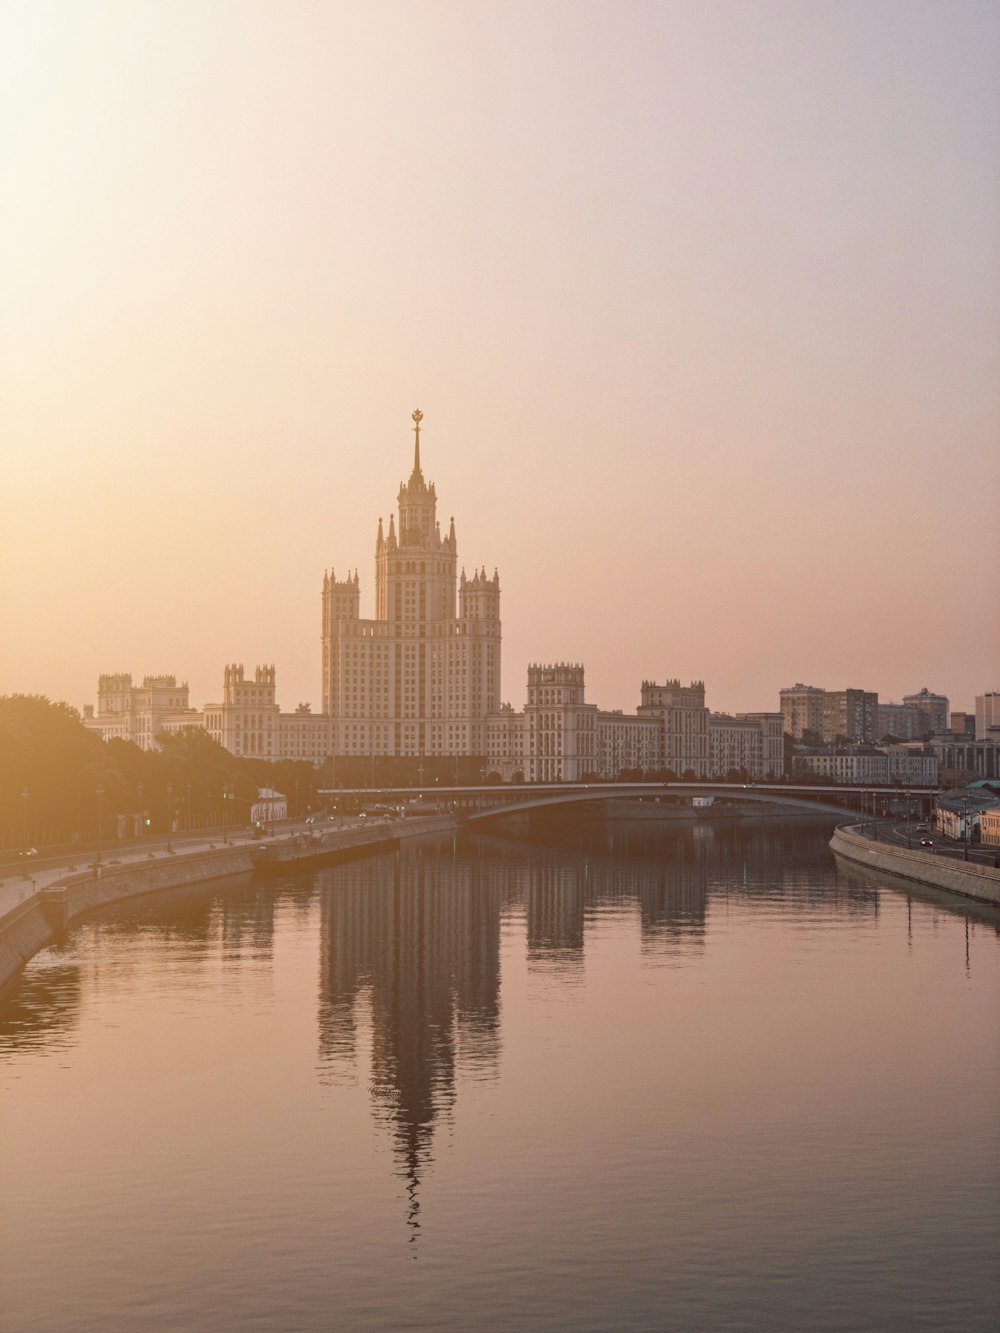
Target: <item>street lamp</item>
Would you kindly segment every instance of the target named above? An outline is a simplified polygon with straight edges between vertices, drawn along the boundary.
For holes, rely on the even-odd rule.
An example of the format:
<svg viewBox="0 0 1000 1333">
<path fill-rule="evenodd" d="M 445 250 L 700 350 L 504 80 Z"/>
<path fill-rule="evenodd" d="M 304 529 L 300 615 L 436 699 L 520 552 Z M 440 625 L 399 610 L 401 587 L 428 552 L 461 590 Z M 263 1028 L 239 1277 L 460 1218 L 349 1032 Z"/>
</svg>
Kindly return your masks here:
<svg viewBox="0 0 1000 1333">
<path fill-rule="evenodd" d="M 906 821 L 907 843 L 908 850 L 911 848 L 911 795 L 909 791 L 906 792 Z"/>
<path fill-rule="evenodd" d="M 224 785 L 222 796 L 223 800 L 224 845 L 228 845 L 229 841 L 228 834 L 228 802 L 230 798 L 231 788 L 229 784 Z"/>
<path fill-rule="evenodd" d="M 22 871 L 24 878 L 28 878 L 28 852 L 27 829 L 29 790 L 26 784 L 22 789 Z"/>
<path fill-rule="evenodd" d="M 100 784 L 96 790 L 97 800 L 97 850 L 95 868 L 99 874 L 101 862 L 102 846 L 102 806 L 104 791 L 103 786 Z"/>
<path fill-rule="evenodd" d="M 143 784 L 139 782 L 138 787 L 139 806 L 138 821 L 138 835 L 141 840 L 143 834 L 143 823 L 144 819 L 143 810 Z"/>
<path fill-rule="evenodd" d="M 172 852 L 172 799 L 173 787 L 171 783 L 166 786 L 167 798 L 167 853 Z"/>
</svg>

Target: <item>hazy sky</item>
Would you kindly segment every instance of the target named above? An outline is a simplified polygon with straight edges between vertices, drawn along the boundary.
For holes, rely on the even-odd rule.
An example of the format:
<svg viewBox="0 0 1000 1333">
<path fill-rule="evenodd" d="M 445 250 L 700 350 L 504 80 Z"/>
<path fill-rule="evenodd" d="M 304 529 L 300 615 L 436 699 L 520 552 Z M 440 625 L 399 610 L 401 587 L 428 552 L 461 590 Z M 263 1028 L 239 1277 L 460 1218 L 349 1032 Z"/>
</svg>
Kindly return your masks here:
<svg viewBox="0 0 1000 1333">
<path fill-rule="evenodd" d="M 1000 11 L 996 3 L 468 0 L 404 3 L 5 1 L 0 8 L 0 479 L 0 688 L 92 703 L 100 671 L 175 672 L 198 705 L 220 697 L 225 662 L 275 662 L 281 703 L 319 702 L 320 590 L 324 567 L 359 568 L 363 616 L 374 615 L 374 536 L 412 462 L 411 410 L 425 411 L 421 455 L 444 522 L 455 515 L 461 564 L 501 571 L 504 697 L 522 706 L 528 661 L 583 661 L 591 702 L 634 709 L 642 678 L 703 677 L 713 709 L 776 708 L 781 685 L 864 686 L 891 700 L 925 685 L 964 707 L 1000 682 Z"/>
</svg>

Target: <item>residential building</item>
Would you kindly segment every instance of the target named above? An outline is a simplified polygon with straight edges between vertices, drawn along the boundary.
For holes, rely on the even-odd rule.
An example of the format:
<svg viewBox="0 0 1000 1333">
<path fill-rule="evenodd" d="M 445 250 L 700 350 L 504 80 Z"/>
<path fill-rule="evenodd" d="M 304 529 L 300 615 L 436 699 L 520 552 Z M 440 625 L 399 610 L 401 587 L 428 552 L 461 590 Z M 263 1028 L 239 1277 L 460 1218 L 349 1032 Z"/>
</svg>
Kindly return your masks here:
<svg viewBox="0 0 1000 1333">
<path fill-rule="evenodd" d="M 797 740 L 801 740 L 806 731 L 818 737 L 822 735 L 824 689 L 799 683 L 780 690 L 780 704 L 783 721 L 784 731 Z"/>
<path fill-rule="evenodd" d="M 923 714 L 916 707 L 891 702 L 885 703 L 880 702 L 877 707 L 876 739 L 880 740 L 886 737 L 892 737 L 899 741 L 919 740 L 924 731 Z"/>
<path fill-rule="evenodd" d="M 332 746 L 337 755 L 440 756 L 487 756 L 487 718 L 498 710 L 501 660 L 500 584 L 496 570 L 491 577 L 484 568 L 458 578 L 456 599 L 457 546 L 454 518 L 443 535 L 436 514 L 437 499 L 434 485 L 424 480 L 420 455 L 421 412 L 412 413 L 415 436 L 413 469 L 398 495 L 398 525 L 391 514 L 387 533 L 379 519 L 375 547 L 375 618 L 361 620 L 358 571 L 339 581 L 332 570 L 324 575 L 322 590 L 322 707 L 333 723 Z"/>
<path fill-rule="evenodd" d="M 637 713 L 639 717 L 656 719 L 659 729 L 654 768 L 670 770 L 679 777 L 690 775 L 697 779 L 708 776 L 710 771 L 710 747 L 708 727 L 709 711 L 705 705 L 704 681 L 694 681 L 683 687 L 678 679 L 669 679 L 662 685 L 648 680 L 641 683 L 641 701 Z"/>
<path fill-rule="evenodd" d="M 156 737 L 162 730 L 176 729 L 174 725 L 199 725 L 198 714 L 189 707 L 189 688 L 187 682 L 179 683 L 174 675 L 146 675 L 140 685 L 135 685 L 130 673 L 106 673 L 99 676 L 96 715 L 92 706 L 85 706 L 83 720 L 85 726 L 105 740 L 116 738 L 133 742 L 144 750 L 156 749 Z"/>
<path fill-rule="evenodd" d="M 937 781 L 937 760 L 930 750 L 918 750 L 904 745 L 881 747 L 859 745 L 814 747 L 798 750 L 793 759 L 793 777 L 815 777 L 834 783 L 850 785 L 898 785 L 904 787 L 919 787 L 934 786 Z"/>
<path fill-rule="evenodd" d="M 761 765 L 760 772 L 754 776 L 761 780 L 776 780 L 783 777 L 785 761 L 784 748 L 784 721 L 783 714 L 779 712 L 753 712 L 749 713 L 738 713 L 734 716 L 740 721 L 750 721 L 756 724 L 761 732 Z"/>
<path fill-rule="evenodd" d="M 877 739 L 878 721 L 878 693 L 853 688 L 836 691 L 824 691 L 821 734 L 825 742 L 834 742 L 841 738 L 857 742 L 872 742 Z"/>
<path fill-rule="evenodd" d="M 991 740 L 1000 742 L 1000 691 L 990 691 L 976 697 L 975 706 L 975 737 L 976 741 Z"/>
<path fill-rule="evenodd" d="M 532 665 L 528 666 L 527 701 L 524 713 L 524 735 L 523 750 L 526 780 L 533 782 L 580 781 L 585 773 L 594 771 L 596 759 L 596 706 L 584 703 L 584 666 L 560 663 L 549 665 Z"/>
<path fill-rule="evenodd" d="M 948 698 L 931 692 L 925 687 L 918 693 L 904 696 L 903 703 L 916 708 L 921 713 L 923 722 L 920 737 L 945 734 L 948 730 L 950 707 Z"/>
</svg>

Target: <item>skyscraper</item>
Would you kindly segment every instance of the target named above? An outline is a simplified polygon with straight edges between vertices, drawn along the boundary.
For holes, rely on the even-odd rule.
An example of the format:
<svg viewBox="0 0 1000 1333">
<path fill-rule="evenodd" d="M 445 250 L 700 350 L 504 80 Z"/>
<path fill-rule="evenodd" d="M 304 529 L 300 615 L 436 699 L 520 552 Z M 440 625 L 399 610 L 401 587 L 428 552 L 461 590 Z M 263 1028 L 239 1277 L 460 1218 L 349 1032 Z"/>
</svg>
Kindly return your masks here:
<svg viewBox="0 0 1000 1333">
<path fill-rule="evenodd" d="M 323 709 L 332 719 L 334 750 L 339 755 L 436 756 L 486 755 L 485 719 L 499 704 L 501 635 L 499 575 L 488 576 L 484 566 L 468 578 L 464 569 L 456 581 L 457 547 L 453 517 L 446 535 L 441 534 L 434 484 L 424 480 L 420 455 L 421 411 L 412 413 L 415 434 L 413 470 L 398 493 L 398 532 L 395 515 L 390 514 L 387 534 L 379 518 L 375 549 L 375 619 L 360 619 L 360 586 L 357 570 L 339 582 L 332 570 L 324 575 L 322 590 L 322 675 Z"/>
</svg>

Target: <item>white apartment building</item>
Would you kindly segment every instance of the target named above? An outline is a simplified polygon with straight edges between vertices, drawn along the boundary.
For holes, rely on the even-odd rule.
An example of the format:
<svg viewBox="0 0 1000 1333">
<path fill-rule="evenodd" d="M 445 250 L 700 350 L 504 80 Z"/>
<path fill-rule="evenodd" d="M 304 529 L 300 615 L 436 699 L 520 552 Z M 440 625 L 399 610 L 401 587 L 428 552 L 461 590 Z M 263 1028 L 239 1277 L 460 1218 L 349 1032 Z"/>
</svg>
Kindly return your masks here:
<svg viewBox="0 0 1000 1333">
<path fill-rule="evenodd" d="M 938 778 L 937 757 L 929 750 L 916 750 L 907 746 L 899 745 L 880 748 L 869 747 L 829 748 L 796 755 L 793 761 L 793 776 L 813 776 L 833 783 L 849 785 L 891 785 L 920 787 L 935 786 Z"/>
<path fill-rule="evenodd" d="M 130 673 L 107 673 L 99 675 L 96 714 L 92 705 L 84 706 L 83 724 L 105 740 L 116 738 L 132 742 L 144 750 L 156 749 L 156 737 L 159 732 L 181 725 L 199 725 L 199 715 L 189 707 L 189 688 L 187 682 L 179 683 L 174 675 L 146 675 L 140 686 L 134 685 Z"/>
<path fill-rule="evenodd" d="M 764 713 L 731 715 L 712 712 L 709 717 L 710 771 L 713 776 L 722 777 L 735 773 L 748 780 L 757 781 L 781 778 L 784 768 L 783 727 L 782 713 Z"/>
<path fill-rule="evenodd" d="M 680 778 L 690 774 L 695 780 L 710 776 L 711 766 L 708 719 L 709 711 L 705 705 L 704 681 L 693 681 L 687 686 L 681 686 L 678 679 L 669 679 L 663 685 L 643 680 L 638 716 L 655 719 L 658 723 L 658 745 L 654 767 L 671 771 Z"/>
<path fill-rule="evenodd" d="M 500 587 L 498 572 L 489 577 L 484 569 L 457 578 L 457 545 L 453 518 L 444 536 L 436 515 L 436 488 L 424 480 L 420 458 L 420 411 L 412 413 L 415 435 L 413 470 L 398 494 L 398 530 L 392 513 L 386 533 L 379 518 L 375 550 L 375 619 L 361 620 L 358 571 L 339 582 L 332 571 L 324 575 L 322 590 L 322 710 L 332 721 L 331 749 L 339 755 L 471 756 L 488 754 L 486 718 L 498 711 L 501 656 Z"/>
</svg>

